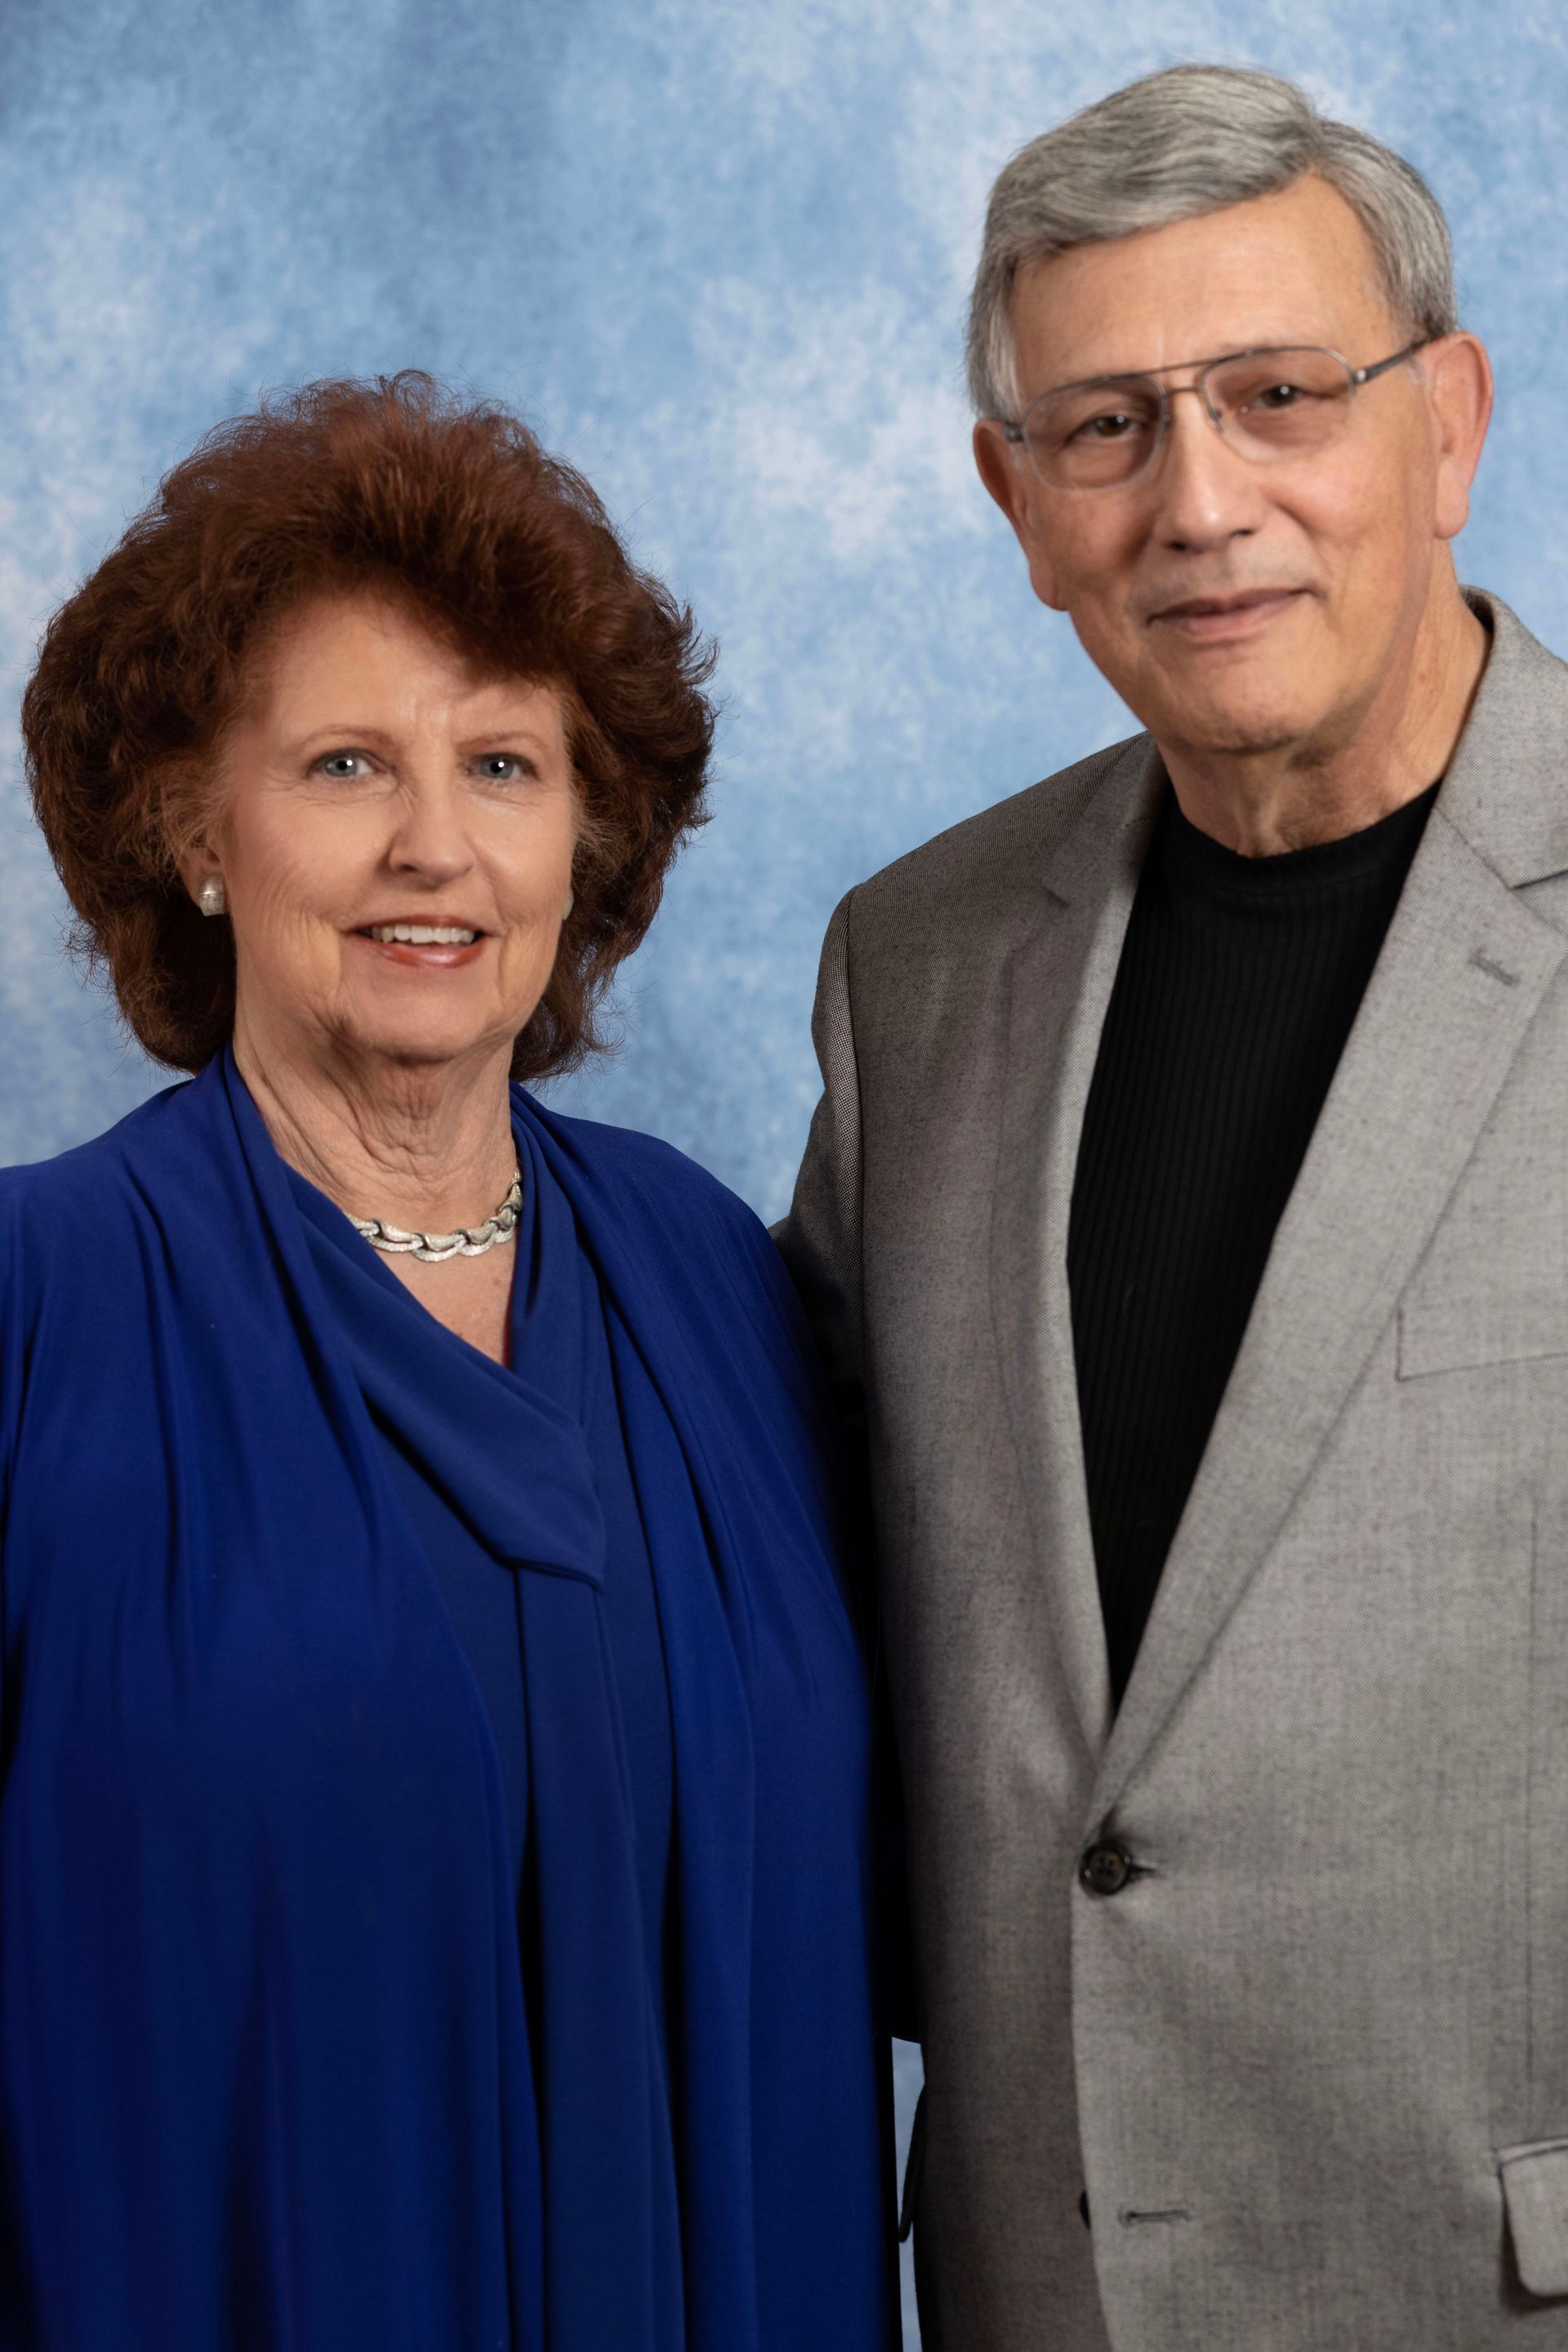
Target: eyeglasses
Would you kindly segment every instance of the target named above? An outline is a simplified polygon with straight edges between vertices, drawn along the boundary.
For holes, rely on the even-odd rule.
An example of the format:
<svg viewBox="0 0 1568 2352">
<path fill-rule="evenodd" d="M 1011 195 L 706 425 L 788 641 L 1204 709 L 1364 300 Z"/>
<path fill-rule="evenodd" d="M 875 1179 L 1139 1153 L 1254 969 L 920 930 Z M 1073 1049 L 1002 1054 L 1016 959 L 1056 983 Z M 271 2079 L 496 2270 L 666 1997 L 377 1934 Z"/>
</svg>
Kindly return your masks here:
<svg viewBox="0 0 1568 2352">
<path fill-rule="evenodd" d="M 1166 436 L 1173 401 L 1185 392 L 1197 394 L 1209 422 L 1238 456 L 1258 464 L 1312 455 L 1331 444 L 1345 429 L 1356 391 L 1411 358 L 1435 338 L 1424 337 L 1379 362 L 1355 369 L 1338 352 L 1323 347 L 1268 347 L 1228 354 L 1200 363 L 1192 383 L 1166 388 L 1158 379 L 1163 371 L 1089 379 L 1050 389 L 1031 401 L 1017 424 L 1003 422 L 1005 438 L 1021 447 L 1037 478 L 1052 488 L 1091 490 L 1121 488 L 1142 477 L 1152 464 Z"/>
</svg>

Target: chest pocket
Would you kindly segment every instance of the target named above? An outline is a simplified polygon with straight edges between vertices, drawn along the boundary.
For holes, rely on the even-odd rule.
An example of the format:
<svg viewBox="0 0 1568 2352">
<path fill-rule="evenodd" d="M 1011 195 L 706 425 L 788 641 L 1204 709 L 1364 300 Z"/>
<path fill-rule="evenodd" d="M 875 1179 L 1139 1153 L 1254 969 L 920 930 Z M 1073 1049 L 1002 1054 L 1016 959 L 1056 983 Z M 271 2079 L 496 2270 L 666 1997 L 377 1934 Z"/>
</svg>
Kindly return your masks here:
<svg viewBox="0 0 1568 2352">
<path fill-rule="evenodd" d="M 1516 1297 L 1494 1292 L 1490 1297 L 1420 1297 L 1402 1303 L 1399 1316 L 1397 1370 L 1400 1380 L 1415 1380 L 1445 1371 L 1568 1356 L 1568 1298 L 1545 1286 Z"/>
<path fill-rule="evenodd" d="M 1568 2296 L 1568 2141 L 1558 2140 L 1502 2149 L 1498 2163 L 1520 2282 L 1531 2294 L 1547 2300 Z"/>
<path fill-rule="evenodd" d="M 1452 1370 L 1568 1356 L 1568 1024 L 1550 1023 L 1551 1033 L 1529 1043 L 1399 1304 L 1397 1370 L 1400 1380 L 1415 1380 Z"/>
</svg>

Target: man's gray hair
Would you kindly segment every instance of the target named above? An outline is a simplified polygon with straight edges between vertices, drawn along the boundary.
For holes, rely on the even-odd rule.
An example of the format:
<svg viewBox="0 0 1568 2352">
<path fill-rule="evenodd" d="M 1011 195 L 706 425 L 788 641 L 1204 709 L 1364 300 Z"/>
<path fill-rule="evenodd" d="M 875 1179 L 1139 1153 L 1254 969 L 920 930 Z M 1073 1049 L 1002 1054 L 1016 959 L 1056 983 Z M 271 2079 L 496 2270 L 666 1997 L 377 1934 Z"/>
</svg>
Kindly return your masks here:
<svg viewBox="0 0 1568 2352">
<path fill-rule="evenodd" d="M 1332 185 L 1356 212 L 1369 237 L 1392 313 L 1412 337 L 1448 334 L 1457 324 L 1450 238 L 1437 201 L 1415 168 L 1368 133 L 1321 115 L 1295 83 L 1259 70 L 1193 64 L 1161 71 L 1126 85 L 1025 146 L 1005 165 L 992 192 L 970 310 L 967 346 L 968 383 L 977 414 L 1016 418 L 1019 395 L 1009 304 L 1019 268 L 1068 249 L 1190 218 L 1285 189 L 1310 173 Z"/>
</svg>

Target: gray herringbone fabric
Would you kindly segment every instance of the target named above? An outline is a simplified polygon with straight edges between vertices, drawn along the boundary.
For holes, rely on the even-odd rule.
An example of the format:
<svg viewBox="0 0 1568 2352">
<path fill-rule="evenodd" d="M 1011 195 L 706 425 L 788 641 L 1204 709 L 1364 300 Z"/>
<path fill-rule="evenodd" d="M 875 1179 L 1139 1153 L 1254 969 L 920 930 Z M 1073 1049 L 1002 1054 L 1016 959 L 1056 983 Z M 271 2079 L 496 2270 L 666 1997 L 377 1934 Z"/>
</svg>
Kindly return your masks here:
<svg viewBox="0 0 1568 2352">
<path fill-rule="evenodd" d="M 1084 1098 L 1162 774 L 1147 738 L 1102 753 L 951 832 L 853 892 L 835 915 L 824 956 L 816 1028 L 826 1086 L 784 1243 L 852 1412 L 863 1402 L 878 1504 L 888 1648 L 906 1774 L 928 2086 L 926 2154 L 916 2200 L 929 2352 L 1470 2352 L 1568 2341 L 1568 670 L 1489 598 L 1494 650 L 1277 1238 L 1122 1709 L 1112 1726 L 1082 1467 L 1064 1253 Z M 1079 1887 L 1078 1854 L 1109 1826 L 1148 1873 L 1110 1898 Z"/>
</svg>

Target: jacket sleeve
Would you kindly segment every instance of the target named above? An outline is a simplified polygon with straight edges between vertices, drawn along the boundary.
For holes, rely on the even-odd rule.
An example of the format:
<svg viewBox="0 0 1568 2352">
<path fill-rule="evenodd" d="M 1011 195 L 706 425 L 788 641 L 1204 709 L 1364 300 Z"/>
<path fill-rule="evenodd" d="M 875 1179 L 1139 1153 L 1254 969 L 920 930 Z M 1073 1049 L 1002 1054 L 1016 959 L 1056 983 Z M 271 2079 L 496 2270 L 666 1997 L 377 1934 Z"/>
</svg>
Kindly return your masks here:
<svg viewBox="0 0 1568 2352">
<path fill-rule="evenodd" d="M 862 1158 L 859 1090 L 849 986 L 849 938 L 853 892 L 837 907 L 826 931 L 819 971 L 812 1028 L 823 1084 L 788 1216 L 773 1232 L 825 1359 L 836 1403 L 855 1460 L 863 1461 L 866 1437 L 864 1387 L 861 1234 Z"/>
<path fill-rule="evenodd" d="M 853 1028 L 850 971 L 853 891 L 838 905 L 825 936 L 812 1028 L 823 1084 L 788 1216 L 774 1233 L 826 1362 L 852 1467 L 864 1559 L 860 1596 L 871 1664 L 878 1752 L 879 1923 L 890 2031 L 903 2039 L 921 2039 L 910 1927 L 902 1803 L 876 1586 L 868 1472 L 865 1381 L 862 1235 L 862 1131 L 859 1077 Z"/>
</svg>

